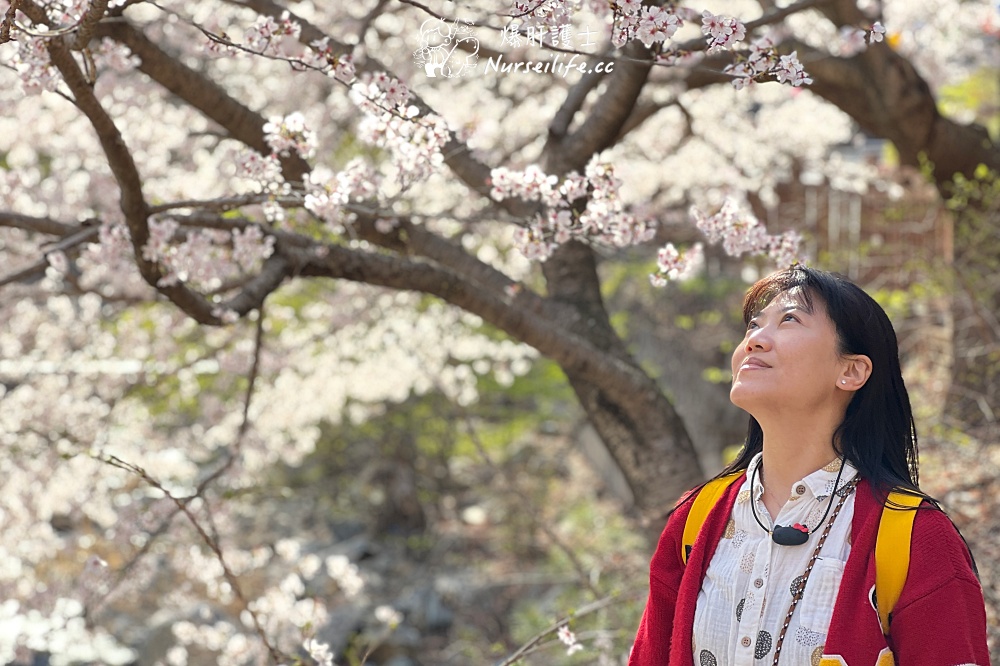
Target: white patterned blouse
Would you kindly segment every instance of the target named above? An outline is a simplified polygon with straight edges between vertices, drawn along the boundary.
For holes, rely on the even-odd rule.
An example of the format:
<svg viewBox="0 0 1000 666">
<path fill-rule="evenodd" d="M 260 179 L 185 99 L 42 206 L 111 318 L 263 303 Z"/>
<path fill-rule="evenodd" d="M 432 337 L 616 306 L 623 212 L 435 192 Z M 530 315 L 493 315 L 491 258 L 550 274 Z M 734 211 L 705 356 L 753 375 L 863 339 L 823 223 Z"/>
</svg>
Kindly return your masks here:
<svg viewBox="0 0 1000 666">
<path fill-rule="evenodd" d="M 791 494 L 774 521 L 762 502 L 763 487 L 758 474 L 751 492 L 750 484 L 761 458 L 759 453 L 751 461 L 724 534 L 710 563 L 697 601 L 693 635 L 694 663 L 701 666 L 724 666 L 772 664 L 775 648 L 793 596 L 823 530 L 819 524 L 831 501 L 840 499 L 831 497 L 841 464 L 838 459 L 793 484 Z M 852 492 L 844 502 L 809 577 L 804 594 L 795 609 L 781 646 L 780 663 L 799 666 L 819 663 L 850 546 L 851 525 L 854 512 L 854 496 Z M 777 545 L 755 519 L 751 509 L 751 495 L 756 503 L 757 517 L 770 529 L 774 523 L 787 526 L 797 523 L 808 527 L 811 533 L 807 542 L 801 545 Z M 837 488 L 845 488 L 858 471 L 847 462 Z"/>
</svg>

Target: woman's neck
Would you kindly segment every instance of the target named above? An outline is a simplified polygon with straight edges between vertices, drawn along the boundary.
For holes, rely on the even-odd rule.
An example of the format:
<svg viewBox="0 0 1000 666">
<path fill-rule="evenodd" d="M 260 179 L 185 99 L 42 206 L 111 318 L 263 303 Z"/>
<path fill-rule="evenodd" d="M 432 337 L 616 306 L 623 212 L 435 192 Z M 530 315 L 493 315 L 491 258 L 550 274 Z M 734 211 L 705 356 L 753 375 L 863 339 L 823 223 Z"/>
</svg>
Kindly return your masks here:
<svg viewBox="0 0 1000 666">
<path fill-rule="evenodd" d="M 833 445 L 833 437 L 837 426 L 814 419 L 809 421 L 783 424 L 773 423 L 761 424 L 764 434 L 761 473 L 765 489 L 765 504 L 773 518 L 790 496 L 792 485 L 806 476 L 830 463 L 837 455 Z"/>
</svg>

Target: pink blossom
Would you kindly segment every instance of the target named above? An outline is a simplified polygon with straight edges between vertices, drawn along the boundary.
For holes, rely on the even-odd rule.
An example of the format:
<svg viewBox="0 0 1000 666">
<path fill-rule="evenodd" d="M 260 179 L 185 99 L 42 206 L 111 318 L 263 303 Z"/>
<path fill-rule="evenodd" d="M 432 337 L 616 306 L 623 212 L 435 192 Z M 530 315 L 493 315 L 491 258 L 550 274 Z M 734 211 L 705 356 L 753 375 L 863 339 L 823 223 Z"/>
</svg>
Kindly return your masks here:
<svg viewBox="0 0 1000 666">
<path fill-rule="evenodd" d="M 883 41 L 886 30 L 880 21 L 876 21 L 872 26 L 869 34 L 870 42 L 881 42 Z"/>
<path fill-rule="evenodd" d="M 265 190 L 274 190 L 284 184 L 280 163 L 275 155 L 264 156 L 252 150 L 245 150 L 237 156 L 237 174 L 242 177 L 256 182 Z"/>
<path fill-rule="evenodd" d="M 98 47 L 93 50 L 94 61 L 95 65 L 119 72 L 134 70 L 141 62 L 140 58 L 134 55 L 128 47 L 105 36 L 100 42 Z"/>
<path fill-rule="evenodd" d="M 718 211 L 708 216 L 696 207 L 691 208 L 690 213 L 697 227 L 712 245 L 722 241 L 723 248 L 731 257 L 746 254 L 753 256 L 765 255 L 782 268 L 799 259 L 801 236 L 796 232 L 792 231 L 776 236 L 769 235 L 764 226 L 748 208 L 732 197 L 727 197 Z M 704 259 L 701 245 L 696 245 L 683 255 L 671 244 L 667 244 L 658 254 L 658 272 L 649 277 L 654 286 L 663 286 L 668 280 L 681 279 L 692 274 Z"/>
<path fill-rule="evenodd" d="M 704 262 L 703 246 L 699 243 L 692 246 L 685 252 L 681 252 L 672 243 L 668 243 L 658 251 L 657 264 L 658 272 L 651 275 L 651 283 L 655 286 L 664 286 L 667 280 L 687 280 L 694 276 L 701 267 Z"/>
<path fill-rule="evenodd" d="M 786 267 L 801 260 L 801 245 L 802 237 L 796 230 L 791 230 L 779 235 L 770 237 L 768 245 L 768 256 L 774 264 L 780 267 Z"/>
<path fill-rule="evenodd" d="M 588 182 L 585 177 L 575 172 L 571 172 L 564 180 L 558 190 L 567 203 L 571 203 L 586 196 L 588 189 Z"/>
<path fill-rule="evenodd" d="M 68 270 L 69 267 L 68 260 L 64 252 L 60 251 L 53 251 L 46 254 L 45 257 L 50 267 L 60 274 L 65 274 Z"/>
<path fill-rule="evenodd" d="M 584 176 L 572 171 L 557 187 L 557 177 L 547 175 L 534 165 L 519 173 L 502 167 L 492 171 L 492 197 L 496 200 L 515 197 L 530 201 L 538 201 L 547 207 L 547 212 L 536 217 L 526 229 L 519 229 L 515 235 L 515 243 L 527 258 L 544 260 L 560 245 L 571 240 L 578 240 L 616 247 L 625 247 L 646 242 L 655 235 L 655 226 L 645 218 L 633 214 L 626 210 L 619 192 L 621 180 L 616 177 L 612 166 L 595 158 L 588 164 Z M 573 203 L 589 194 L 590 198 L 582 212 L 573 211 Z"/>
<path fill-rule="evenodd" d="M 355 79 L 356 74 L 354 66 L 350 56 L 345 54 L 338 58 L 334 67 L 333 74 L 336 79 L 344 83 L 352 83 Z"/>
<path fill-rule="evenodd" d="M 838 34 L 839 40 L 839 44 L 835 51 L 842 57 L 851 57 L 866 50 L 867 46 L 864 31 L 852 26 L 846 25 L 841 27 Z"/>
<path fill-rule="evenodd" d="M 161 220 L 154 219 L 149 221 L 149 237 L 141 252 L 144 260 L 156 262 L 164 262 L 169 259 L 170 246 L 174 235 L 180 226 L 173 218 L 166 218 Z"/>
<path fill-rule="evenodd" d="M 638 13 L 642 8 L 642 4 L 641 0 L 619 0 L 616 5 L 624 15 L 629 16 Z"/>
<path fill-rule="evenodd" d="M 61 80 L 61 76 L 50 61 L 45 39 L 34 37 L 22 38 L 18 43 L 18 48 L 13 64 L 21 80 L 21 87 L 23 92 L 28 95 L 34 95 L 46 91 L 54 91 Z"/>
<path fill-rule="evenodd" d="M 567 646 L 567 655 L 571 655 L 578 651 L 582 650 L 583 646 L 579 642 L 574 633 L 565 624 L 557 630 L 557 636 L 559 640 Z"/>
<path fill-rule="evenodd" d="M 797 87 L 806 84 L 811 84 L 812 80 L 805 72 L 802 65 L 797 58 L 797 52 L 793 51 L 791 54 L 780 57 L 779 63 L 774 70 L 775 75 L 778 81 L 782 83 L 786 82 L 793 86 Z"/>
<path fill-rule="evenodd" d="M 707 10 L 702 13 L 702 32 L 708 37 L 709 53 L 729 48 L 735 43 L 744 39 L 746 32 L 744 24 L 736 18 L 713 14 Z"/>
<path fill-rule="evenodd" d="M 258 268 L 261 263 L 273 254 L 275 240 L 273 236 L 266 236 L 258 225 L 248 226 L 245 230 L 236 229 L 232 230 L 232 240 L 233 246 L 232 259 L 245 271 L 250 271 Z"/>
<path fill-rule="evenodd" d="M 278 25 L 271 16 L 259 15 L 253 25 L 246 29 L 244 33 L 244 41 L 247 47 L 252 50 L 258 52 L 264 52 L 267 48 L 278 30 Z"/>
<path fill-rule="evenodd" d="M 665 9 L 658 7 L 643 7 L 641 16 L 635 36 L 648 48 L 658 42 L 663 42 L 672 37 L 681 25 L 679 18 L 674 14 Z"/>
<path fill-rule="evenodd" d="M 285 57 L 298 55 L 296 45 L 301 32 L 301 25 L 289 19 L 289 12 L 283 12 L 278 22 L 271 16 L 259 15 L 253 24 L 244 31 L 244 43 L 249 50 L 263 54 Z"/>
<path fill-rule="evenodd" d="M 316 137 L 314 132 L 306 126 L 305 117 L 299 112 L 294 112 L 286 116 L 272 116 L 264 126 L 265 141 L 276 154 L 287 156 L 293 150 L 298 153 L 304 158 L 309 158 L 314 155 L 316 147 Z"/>
<path fill-rule="evenodd" d="M 409 91 L 405 84 L 396 79 L 392 79 L 378 85 L 385 94 L 387 101 L 393 106 L 405 105 L 410 96 Z"/>
</svg>

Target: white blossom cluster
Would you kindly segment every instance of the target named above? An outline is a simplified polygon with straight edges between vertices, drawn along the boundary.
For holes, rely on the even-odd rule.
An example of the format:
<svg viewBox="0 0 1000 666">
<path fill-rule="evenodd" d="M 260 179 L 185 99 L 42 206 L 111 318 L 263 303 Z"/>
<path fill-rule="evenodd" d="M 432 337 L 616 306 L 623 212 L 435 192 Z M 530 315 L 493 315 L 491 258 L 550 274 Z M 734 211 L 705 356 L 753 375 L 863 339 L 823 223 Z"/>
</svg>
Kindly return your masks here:
<svg viewBox="0 0 1000 666">
<path fill-rule="evenodd" d="M 440 169 L 444 162 L 442 151 L 451 135 L 444 120 L 439 116 L 431 114 L 421 116 L 418 107 L 408 104 L 410 93 L 405 84 L 382 73 L 367 75 L 352 86 L 351 97 L 364 116 L 358 127 L 361 138 L 372 145 L 388 150 L 392 156 L 391 165 L 395 173 L 395 179 L 404 190 L 417 182 L 423 181 Z"/>
<path fill-rule="evenodd" d="M 313 157 L 316 150 L 316 134 L 306 126 L 306 120 L 300 112 L 295 112 L 283 117 L 273 115 L 263 127 L 266 142 L 276 155 L 287 156 L 293 151 L 307 159 Z"/>
<path fill-rule="evenodd" d="M 61 77 L 55 66 L 51 63 L 44 39 L 39 37 L 18 36 L 18 49 L 13 60 L 13 65 L 20 77 L 21 89 L 26 95 L 36 95 L 41 93 L 54 91 L 61 81 Z"/>
<path fill-rule="evenodd" d="M 496 202 L 512 197 L 543 204 L 547 209 L 546 213 L 538 215 L 530 226 L 515 230 L 515 244 L 528 259 L 544 261 L 562 244 L 575 239 L 618 247 L 626 247 L 651 240 L 656 230 L 650 222 L 635 215 L 627 209 L 620 194 L 621 180 L 615 176 L 613 165 L 601 161 L 595 157 L 587 166 L 583 175 L 571 171 L 560 184 L 557 177 L 545 174 L 535 164 L 520 172 L 498 167 L 491 172 L 491 195 Z M 586 198 L 585 206 L 579 211 L 576 202 Z"/>
<path fill-rule="evenodd" d="M 246 274 L 257 270 L 265 259 L 274 252 L 274 237 L 263 233 L 259 226 L 251 226 L 243 230 L 192 230 L 187 232 L 182 242 L 176 242 L 181 227 L 175 219 L 168 217 L 149 221 L 149 238 L 142 251 L 143 259 L 161 264 L 165 274 L 159 281 L 159 285 L 164 286 L 183 282 L 205 290 L 219 289 L 227 279 L 234 276 L 234 267 Z"/>
<path fill-rule="evenodd" d="M 659 43 L 666 43 L 683 24 L 678 11 L 682 11 L 671 6 L 666 8 L 660 7 L 645 6 L 638 0 L 622 0 L 614 4 L 614 22 L 612 30 L 612 41 L 615 46 L 622 47 L 632 39 L 638 39 L 648 48 Z"/>
<path fill-rule="evenodd" d="M 777 235 L 770 235 L 764 226 L 748 208 L 733 197 L 726 197 L 720 209 L 711 215 L 707 215 L 696 207 L 691 207 L 690 214 L 697 227 L 706 237 L 710 245 L 721 243 L 727 255 L 737 257 L 747 254 L 753 256 L 765 256 L 779 267 L 785 267 L 800 260 L 801 235 L 793 230 Z M 699 242 L 682 253 L 671 243 L 667 243 L 658 253 L 657 266 L 658 270 L 649 277 L 653 286 L 662 287 L 672 280 L 685 280 L 694 276 L 704 263 L 704 250 Z"/>
<path fill-rule="evenodd" d="M 780 83 L 786 83 L 794 87 L 798 87 L 812 83 L 812 79 L 806 73 L 795 51 L 787 55 L 778 55 L 772 36 L 763 36 L 752 43 L 747 55 L 741 55 L 737 61 L 726 66 L 724 71 L 732 76 L 732 85 L 738 90 L 757 82 L 767 75 L 771 75 Z"/>
<path fill-rule="evenodd" d="M 702 32 L 706 35 L 708 42 L 708 53 L 713 53 L 732 48 L 736 42 L 742 41 L 746 35 L 745 25 L 739 19 L 729 16 L 715 15 L 705 9 L 702 16 Z"/>
</svg>

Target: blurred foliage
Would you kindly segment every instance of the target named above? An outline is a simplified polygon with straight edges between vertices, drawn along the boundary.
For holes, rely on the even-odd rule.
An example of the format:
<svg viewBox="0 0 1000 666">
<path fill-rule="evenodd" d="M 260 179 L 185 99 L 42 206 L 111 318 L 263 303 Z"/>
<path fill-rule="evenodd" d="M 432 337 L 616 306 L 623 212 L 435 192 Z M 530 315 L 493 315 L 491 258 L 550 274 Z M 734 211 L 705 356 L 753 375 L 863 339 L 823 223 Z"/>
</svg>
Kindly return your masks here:
<svg viewBox="0 0 1000 666">
<path fill-rule="evenodd" d="M 993 439 L 1000 430 L 1000 330 L 1000 280 L 1000 175 L 980 164 L 971 178 L 958 174 L 951 185 L 947 206 L 956 214 L 954 283 L 952 291 L 961 310 L 957 313 L 955 338 L 957 347 L 948 415 L 973 428 L 982 426 L 984 438 Z"/>
<path fill-rule="evenodd" d="M 944 116 L 957 116 L 964 121 L 972 120 L 985 126 L 994 142 L 1000 138 L 1000 68 L 993 67 L 980 69 L 961 82 L 942 87 L 939 93 L 939 109 Z M 968 112 L 972 112 L 972 118 L 966 117 Z"/>
<path fill-rule="evenodd" d="M 134 304 L 112 315 L 105 309 L 107 315 L 101 325 L 114 333 L 117 344 L 114 357 L 142 364 L 126 394 L 143 402 L 158 427 L 168 432 L 188 428 L 201 419 L 206 395 L 220 402 L 241 401 L 247 389 L 247 375 L 220 370 L 220 358 L 234 351 L 239 344 L 253 337 L 256 323 L 245 319 L 230 327 L 213 329 L 198 326 L 186 319 L 173 326 L 169 342 L 151 353 L 151 358 L 137 357 L 135 331 L 146 334 L 151 344 L 156 341 L 165 322 L 177 316 L 175 311 L 166 309 L 162 303 Z"/>
</svg>

